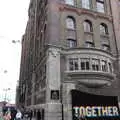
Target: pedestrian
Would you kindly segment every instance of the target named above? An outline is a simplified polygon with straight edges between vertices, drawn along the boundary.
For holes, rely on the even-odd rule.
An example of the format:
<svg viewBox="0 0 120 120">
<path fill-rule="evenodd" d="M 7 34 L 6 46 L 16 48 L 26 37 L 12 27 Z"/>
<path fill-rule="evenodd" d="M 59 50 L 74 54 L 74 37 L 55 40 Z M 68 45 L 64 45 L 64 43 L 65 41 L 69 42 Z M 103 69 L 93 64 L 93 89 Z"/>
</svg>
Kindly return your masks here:
<svg viewBox="0 0 120 120">
<path fill-rule="evenodd" d="M 11 114 L 8 110 L 3 117 L 4 120 L 10 120 L 11 118 Z"/>
<path fill-rule="evenodd" d="M 19 109 L 18 111 L 17 109 L 16 120 L 21 120 L 22 118 L 22 114 Z"/>
<path fill-rule="evenodd" d="M 11 112 L 11 120 L 15 120 L 17 112 L 17 110 L 16 109 L 12 109 Z"/>
</svg>

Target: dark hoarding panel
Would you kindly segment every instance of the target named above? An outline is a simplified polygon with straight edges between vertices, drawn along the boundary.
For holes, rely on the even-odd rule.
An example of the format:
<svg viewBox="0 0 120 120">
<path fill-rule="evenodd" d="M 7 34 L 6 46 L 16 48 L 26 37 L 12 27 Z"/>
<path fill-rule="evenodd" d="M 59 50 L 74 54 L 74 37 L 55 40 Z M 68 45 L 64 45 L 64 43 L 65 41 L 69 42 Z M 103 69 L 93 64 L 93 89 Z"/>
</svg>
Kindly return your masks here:
<svg viewBox="0 0 120 120">
<path fill-rule="evenodd" d="M 120 120 L 120 117 L 118 104 L 118 100 L 117 96 L 110 96 L 96 95 L 83 92 L 77 90 L 73 90 L 71 91 L 72 93 L 72 104 L 73 116 L 73 120 Z"/>
</svg>

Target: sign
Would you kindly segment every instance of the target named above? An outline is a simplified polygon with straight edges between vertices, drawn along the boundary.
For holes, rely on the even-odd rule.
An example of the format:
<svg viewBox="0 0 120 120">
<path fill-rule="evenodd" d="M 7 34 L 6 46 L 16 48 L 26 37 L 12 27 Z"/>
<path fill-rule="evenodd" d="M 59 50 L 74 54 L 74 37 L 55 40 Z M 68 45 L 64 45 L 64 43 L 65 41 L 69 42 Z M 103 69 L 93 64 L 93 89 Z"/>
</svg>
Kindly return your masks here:
<svg viewBox="0 0 120 120">
<path fill-rule="evenodd" d="M 87 120 L 85 119 L 90 120 L 103 120 L 101 119 L 108 120 L 120 120 L 120 117 L 118 103 L 117 96 L 110 96 L 96 95 L 82 92 L 75 90 L 70 91 L 72 92 L 72 106 L 73 120 L 83 120 L 81 119 Z"/>
<path fill-rule="evenodd" d="M 51 90 L 51 99 L 54 100 L 59 100 L 59 90 Z"/>
</svg>

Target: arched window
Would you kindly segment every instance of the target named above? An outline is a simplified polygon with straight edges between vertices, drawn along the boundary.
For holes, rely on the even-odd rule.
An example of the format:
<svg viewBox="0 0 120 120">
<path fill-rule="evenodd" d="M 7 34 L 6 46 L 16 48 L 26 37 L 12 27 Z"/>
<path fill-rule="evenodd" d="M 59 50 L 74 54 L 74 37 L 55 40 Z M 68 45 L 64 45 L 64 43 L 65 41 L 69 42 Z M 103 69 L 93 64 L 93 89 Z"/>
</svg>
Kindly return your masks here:
<svg viewBox="0 0 120 120">
<path fill-rule="evenodd" d="M 65 0 L 65 3 L 70 5 L 74 5 L 74 0 Z"/>
<path fill-rule="evenodd" d="M 84 26 L 84 32 L 92 32 L 93 31 L 92 26 L 92 24 L 89 20 L 85 20 L 83 24 Z"/>
<path fill-rule="evenodd" d="M 90 9 L 90 0 L 82 0 L 82 7 L 88 9 Z"/>
<path fill-rule="evenodd" d="M 67 17 L 66 22 L 66 28 L 69 29 L 75 29 L 75 22 L 74 18 L 70 17 Z"/>
<path fill-rule="evenodd" d="M 108 34 L 108 28 L 106 24 L 102 23 L 100 25 L 100 34 L 103 35 Z"/>
</svg>

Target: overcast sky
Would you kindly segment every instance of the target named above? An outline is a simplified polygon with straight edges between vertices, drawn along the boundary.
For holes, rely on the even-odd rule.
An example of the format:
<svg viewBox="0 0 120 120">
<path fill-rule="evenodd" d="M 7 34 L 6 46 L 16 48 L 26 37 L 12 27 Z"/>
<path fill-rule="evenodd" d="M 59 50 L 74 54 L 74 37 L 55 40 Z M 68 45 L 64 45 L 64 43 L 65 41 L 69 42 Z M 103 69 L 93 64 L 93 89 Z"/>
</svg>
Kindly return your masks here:
<svg viewBox="0 0 120 120">
<path fill-rule="evenodd" d="M 10 88 L 10 89 L 7 93 L 7 100 L 8 98 L 11 103 L 14 103 L 15 95 L 16 84 L 18 79 L 19 79 L 20 58 L 21 54 L 21 44 L 20 42 L 14 43 L 12 43 L 12 40 L 17 40 L 15 41 L 21 40 L 22 35 L 24 34 L 26 25 L 28 18 L 28 12 L 27 14 L 29 4 L 29 0 L 0 0 L 0 101 L 4 99 L 5 95 L 5 91 L 4 89 Z"/>
</svg>

